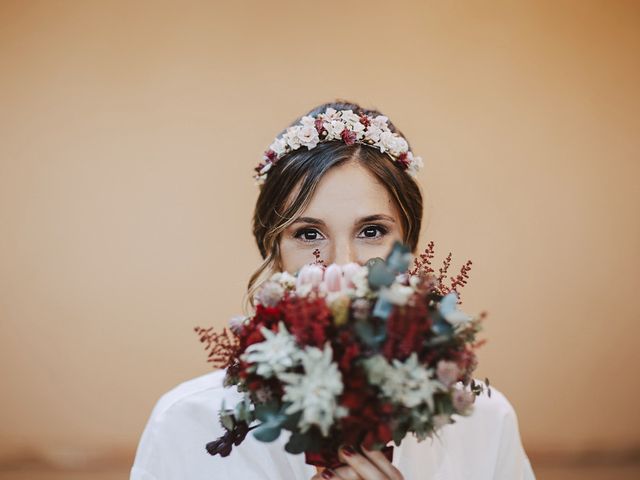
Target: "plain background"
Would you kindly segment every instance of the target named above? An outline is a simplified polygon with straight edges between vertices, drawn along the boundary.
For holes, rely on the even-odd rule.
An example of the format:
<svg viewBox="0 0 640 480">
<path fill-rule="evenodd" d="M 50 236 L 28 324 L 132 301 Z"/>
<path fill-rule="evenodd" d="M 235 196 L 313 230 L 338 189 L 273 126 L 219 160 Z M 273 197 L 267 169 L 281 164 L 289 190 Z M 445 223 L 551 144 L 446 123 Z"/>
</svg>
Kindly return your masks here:
<svg viewBox="0 0 640 480">
<path fill-rule="evenodd" d="M 412 2 L 18 1 L 0 2 L 0 403 L 0 461 L 7 463 L 31 457 L 65 467 L 117 457 L 129 463 L 153 404 L 167 389 L 210 370 L 193 326 L 222 326 L 241 309 L 246 281 L 260 261 L 249 227 L 257 190 L 250 175 L 278 131 L 317 104 L 343 97 L 381 110 L 402 130 L 426 164 L 419 178 L 427 203 L 421 244 L 435 240 L 438 261 L 452 251 L 454 272 L 468 259 L 474 261 L 469 285 L 462 291 L 465 311 L 488 311 L 477 377 L 486 377 L 509 398 L 518 415 L 524 445 L 531 457 L 596 452 L 617 456 L 640 451 L 639 381 L 640 287 L 640 122 L 640 3 L 635 1 L 416 1 Z"/>
</svg>

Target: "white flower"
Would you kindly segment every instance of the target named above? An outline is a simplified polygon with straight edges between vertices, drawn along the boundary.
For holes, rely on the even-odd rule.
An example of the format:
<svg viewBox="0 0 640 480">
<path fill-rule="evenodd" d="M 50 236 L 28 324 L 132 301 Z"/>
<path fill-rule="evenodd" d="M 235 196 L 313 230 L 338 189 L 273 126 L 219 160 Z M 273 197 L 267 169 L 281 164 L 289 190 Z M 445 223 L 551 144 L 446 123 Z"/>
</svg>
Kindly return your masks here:
<svg viewBox="0 0 640 480">
<path fill-rule="evenodd" d="M 389 365 L 385 358 L 380 355 L 372 356 L 364 362 L 369 382 L 380 387 L 384 395 L 393 402 L 404 406 L 408 408 L 412 408 L 425 403 L 429 406 L 430 410 L 434 411 L 434 403 L 433 394 L 446 388 L 442 383 L 432 378 L 434 370 L 425 367 L 418 362 L 417 354 L 415 352 L 404 362 L 394 359 L 393 364 Z"/>
<path fill-rule="evenodd" d="M 248 317 L 241 315 L 237 315 L 230 318 L 228 323 L 230 330 L 236 335 L 240 334 L 246 324 L 248 320 Z"/>
<path fill-rule="evenodd" d="M 272 307 L 282 300 L 284 295 L 285 291 L 284 287 L 279 283 L 271 280 L 264 283 L 256 294 L 255 297 L 255 302 L 268 307 Z"/>
<path fill-rule="evenodd" d="M 344 122 L 344 123 L 350 127 L 351 127 L 357 124 L 361 124 L 359 115 L 355 114 L 352 110 L 348 109 L 349 110 L 342 110 L 341 113 L 341 118 Z"/>
<path fill-rule="evenodd" d="M 307 347 L 302 351 L 300 357 L 305 373 L 282 373 L 277 376 L 284 384 L 284 390 L 283 401 L 291 403 L 285 412 L 291 414 L 301 411 L 302 415 L 298 425 L 304 434 L 312 425 L 319 427 L 323 435 L 328 435 L 330 428 L 336 419 L 347 415 L 347 409 L 338 405 L 337 398 L 343 391 L 342 376 L 337 366 L 332 360 L 332 350 L 330 345 L 327 341 L 323 351 L 315 347 Z"/>
<path fill-rule="evenodd" d="M 387 131 L 389 130 L 388 123 L 388 117 L 383 115 L 378 115 L 372 119 L 371 120 L 371 125 L 372 125 L 383 131 Z"/>
<path fill-rule="evenodd" d="M 393 304 L 401 306 L 406 305 L 410 296 L 414 293 L 414 289 L 410 286 L 403 285 L 399 283 L 394 282 L 390 287 L 384 287 L 380 288 L 379 293 L 380 297 L 381 297 Z"/>
<path fill-rule="evenodd" d="M 424 165 L 422 158 L 418 156 L 414 156 L 412 152 L 408 151 L 407 154 L 407 158 L 409 163 L 407 171 L 411 175 L 415 177 L 420 169 L 422 169 Z"/>
<path fill-rule="evenodd" d="M 375 142 L 379 142 L 380 138 L 380 135 L 386 130 L 384 130 L 378 126 L 373 124 L 370 124 L 367 128 L 365 134 L 367 138 Z"/>
<path fill-rule="evenodd" d="M 315 125 L 315 118 L 311 116 L 306 115 L 301 118 L 300 123 L 301 126 L 307 126 L 314 127 Z"/>
<path fill-rule="evenodd" d="M 340 113 L 335 109 L 331 107 L 330 107 L 326 109 L 325 113 L 321 115 L 323 119 L 328 121 L 337 120 L 340 118 Z"/>
<path fill-rule="evenodd" d="M 294 150 L 298 149 L 300 146 L 300 139 L 298 133 L 301 127 L 296 125 L 297 126 L 292 126 L 288 128 L 282 137 L 284 141 L 286 141 L 290 148 Z"/>
<path fill-rule="evenodd" d="M 282 138 L 277 138 L 270 146 L 269 148 L 278 156 L 280 156 L 284 154 L 286 150 L 287 144 L 287 142 Z"/>
<path fill-rule="evenodd" d="M 408 144 L 404 138 L 390 131 L 387 131 L 380 134 L 380 138 L 377 144 L 381 151 L 383 152 L 388 150 L 392 155 L 398 155 L 408 150 Z"/>
<path fill-rule="evenodd" d="M 326 139 L 329 140 L 340 139 L 342 131 L 345 129 L 345 124 L 338 119 L 334 119 L 336 120 L 324 121 L 323 124 L 324 128 L 326 129 L 327 133 Z"/>
<path fill-rule="evenodd" d="M 273 274 L 270 278 L 270 280 L 279 283 L 284 289 L 291 290 L 295 288 L 296 280 L 294 276 L 284 270 L 283 272 L 277 272 Z"/>
<path fill-rule="evenodd" d="M 319 135 L 314 125 L 306 125 L 301 127 L 298 131 L 298 136 L 299 142 L 302 146 L 306 146 L 309 150 L 313 148 L 319 143 Z"/>
<path fill-rule="evenodd" d="M 354 285 L 355 289 L 355 295 L 358 297 L 365 297 L 370 291 L 368 279 L 368 268 L 363 266 L 352 274 L 351 281 Z"/>
<path fill-rule="evenodd" d="M 287 330 L 283 322 L 280 322 L 278 326 L 279 330 L 275 333 L 264 327 L 260 329 L 265 338 L 263 342 L 255 343 L 249 346 L 242 355 L 241 359 L 256 366 L 256 374 L 265 378 L 269 378 L 275 375 L 277 376 L 289 369 L 299 365 L 301 351 L 297 345 L 294 338 Z"/>
</svg>

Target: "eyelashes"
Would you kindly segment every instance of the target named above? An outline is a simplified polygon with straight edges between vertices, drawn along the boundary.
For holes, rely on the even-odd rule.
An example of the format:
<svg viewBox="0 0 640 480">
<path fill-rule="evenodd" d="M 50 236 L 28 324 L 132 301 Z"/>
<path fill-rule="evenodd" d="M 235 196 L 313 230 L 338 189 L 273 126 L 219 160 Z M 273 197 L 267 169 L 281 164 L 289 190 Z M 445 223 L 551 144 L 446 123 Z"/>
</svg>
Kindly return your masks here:
<svg viewBox="0 0 640 480">
<path fill-rule="evenodd" d="M 362 228 L 358 234 L 357 238 L 368 239 L 378 239 L 383 237 L 389 232 L 388 228 L 382 225 L 372 224 L 373 225 L 368 225 Z M 294 238 L 306 243 L 311 243 L 316 242 L 325 238 L 320 231 L 315 228 L 305 227 L 307 228 L 302 228 L 296 231 L 293 236 Z"/>
</svg>

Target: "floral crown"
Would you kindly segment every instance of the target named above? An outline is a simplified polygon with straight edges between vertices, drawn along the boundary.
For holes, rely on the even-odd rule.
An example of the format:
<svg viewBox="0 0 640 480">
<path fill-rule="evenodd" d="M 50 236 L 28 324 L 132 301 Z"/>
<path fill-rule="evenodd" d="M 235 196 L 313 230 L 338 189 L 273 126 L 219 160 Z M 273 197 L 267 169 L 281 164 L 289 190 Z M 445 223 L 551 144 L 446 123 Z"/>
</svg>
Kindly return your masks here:
<svg viewBox="0 0 640 480">
<path fill-rule="evenodd" d="M 352 109 L 338 110 L 328 107 L 325 112 L 312 116 L 303 116 L 298 124 L 288 127 L 282 135 L 276 138 L 264 155 L 263 159 L 255 169 L 254 177 L 258 185 L 264 184 L 268 173 L 282 156 L 305 145 L 309 151 L 320 143 L 335 140 L 342 140 L 348 145 L 360 143 L 377 147 L 380 151 L 389 155 L 392 160 L 397 163 L 414 178 L 423 164 L 422 158 L 414 155 L 409 149 L 407 141 L 400 135 L 394 132 L 389 128 L 388 117 L 381 115 L 372 116 L 367 114 L 356 114 Z"/>
</svg>

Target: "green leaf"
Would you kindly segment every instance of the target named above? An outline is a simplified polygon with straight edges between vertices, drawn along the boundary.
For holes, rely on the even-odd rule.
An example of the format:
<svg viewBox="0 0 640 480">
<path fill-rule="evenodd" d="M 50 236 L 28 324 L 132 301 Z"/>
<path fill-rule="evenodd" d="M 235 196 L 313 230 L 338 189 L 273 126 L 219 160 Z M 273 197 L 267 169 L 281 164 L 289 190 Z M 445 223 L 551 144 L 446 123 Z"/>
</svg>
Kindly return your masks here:
<svg viewBox="0 0 640 480">
<path fill-rule="evenodd" d="M 269 402 L 265 403 L 257 404 L 255 410 L 255 416 L 261 421 L 266 422 L 266 421 L 279 413 L 279 405 L 275 402 Z"/>
<path fill-rule="evenodd" d="M 279 437 L 281 430 L 280 426 L 275 426 L 268 423 L 263 423 L 253 431 L 253 434 L 256 439 L 263 442 L 271 442 L 275 440 Z"/>
<path fill-rule="evenodd" d="M 233 414 L 229 413 L 229 411 L 226 411 L 220 415 L 220 421 L 223 427 L 227 430 L 233 430 L 235 423 Z"/>
<path fill-rule="evenodd" d="M 293 433 L 285 446 L 285 450 L 290 453 L 294 454 L 298 454 L 303 452 L 307 450 L 311 445 L 311 436 L 306 433 Z"/>
<path fill-rule="evenodd" d="M 368 274 L 368 278 L 369 286 L 374 290 L 376 290 L 383 286 L 390 286 L 395 279 L 396 275 L 384 262 L 376 262 L 371 265 Z"/>
</svg>

